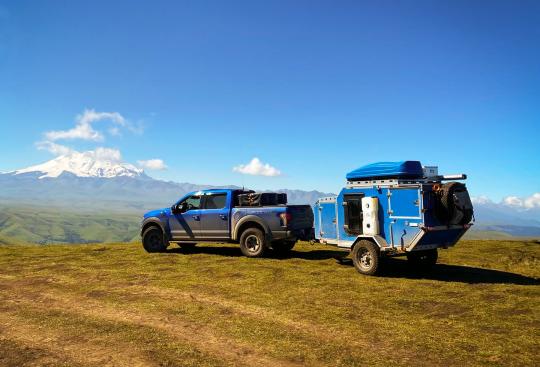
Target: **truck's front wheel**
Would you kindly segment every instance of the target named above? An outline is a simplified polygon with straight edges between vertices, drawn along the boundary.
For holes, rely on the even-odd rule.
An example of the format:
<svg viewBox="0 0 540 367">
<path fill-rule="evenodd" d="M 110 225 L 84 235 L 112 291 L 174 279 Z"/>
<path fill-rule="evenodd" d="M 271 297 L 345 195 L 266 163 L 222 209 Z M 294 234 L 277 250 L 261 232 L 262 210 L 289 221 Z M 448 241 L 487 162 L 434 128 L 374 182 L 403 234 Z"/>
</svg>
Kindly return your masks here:
<svg viewBox="0 0 540 367">
<path fill-rule="evenodd" d="M 354 247 L 351 254 L 354 266 L 359 273 L 366 275 L 372 275 L 376 274 L 379 269 L 380 258 L 379 257 L 379 250 L 377 246 L 372 242 L 367 240 L 360 240 Z"/>
<path fill-rule="evenodd" d="M 146 251 L 150 253 L 157 252 L 162 252 L 166 250 L 167 244 L 164 239 L 161 229 L 154 227 L 150 227 L 145 230 L 142 236 L 142 240 L 143 246 Z"/>
<path fill-rule="evenodd" d="M 263 256 L 266 246 L 264 233 L 260 229 L 256 228 L 247 228 L 242 234 L 240 238 L 240 248 L 243 254 L 248 257 L 259 257 Z"/>
</svg>

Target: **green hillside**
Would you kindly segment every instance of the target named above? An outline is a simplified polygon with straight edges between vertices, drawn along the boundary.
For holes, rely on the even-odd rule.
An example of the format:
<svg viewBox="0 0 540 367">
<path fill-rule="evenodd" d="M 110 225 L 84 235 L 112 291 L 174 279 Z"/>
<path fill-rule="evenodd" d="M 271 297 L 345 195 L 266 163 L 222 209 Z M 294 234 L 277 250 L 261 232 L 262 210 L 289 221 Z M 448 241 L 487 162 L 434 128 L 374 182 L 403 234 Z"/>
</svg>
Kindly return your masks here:
<svg viewBox="0 0 540 367">
<path fill-rule="evenodd" d="M 341 264 L 333 258 L 346 254 L 331 247 L 299 243 L 289 258 L 249 259 L 241 256 L 237 245 L 203 245 L 190 250 L 173 247 L 166 253 L 146 254 L 139 244 L 64 246 L 0 246 L 0 365 L 7 366 L 390 366 L 538 366 L 540 311 L 540 245 L 534 242 L 490 241 L 463 241 L 454 248 L 441 252 L 440 264 L 431 272 L 414 271 L 403 259 L 387 261 L 385 273 L 378 277 L 360 276 L 350 264 Z"/>
<path fill-rule="evenodd" d="M 127 242 L 138 238 L 141 213 L 112 213 L 73 211 L 63 209 L 38 207 L 34 208 L 28 207 L 0 207 L 0 237 L 9 238 L 14 240 L 44 244 L 53 243 L 85 243 L 108 242 Z"/>
</svg>

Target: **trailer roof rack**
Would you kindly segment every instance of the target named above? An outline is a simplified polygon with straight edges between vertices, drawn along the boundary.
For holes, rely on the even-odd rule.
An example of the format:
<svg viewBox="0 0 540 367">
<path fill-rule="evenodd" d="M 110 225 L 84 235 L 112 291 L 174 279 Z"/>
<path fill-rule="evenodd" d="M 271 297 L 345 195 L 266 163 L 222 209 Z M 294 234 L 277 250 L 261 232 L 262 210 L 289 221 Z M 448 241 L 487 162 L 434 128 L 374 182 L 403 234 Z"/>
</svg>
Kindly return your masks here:
<svg viewBox="0 0 540 367">
<path fill-rule="evenodd" d="M 385 186 L 405 185 L 418 184 L 440 183 L 441 181 L 448 180 L 462 180 L 467 178 L 467 174 L 457 174 L 455 175 L 444 175 L 431 177 L 427 178 L 411 179 L 400 179 L 396 178 L 390 179 L 379 179 L 361 180 L 347 181 L 346 186 L 347 188 L 360 187 Z"/>
</svg>

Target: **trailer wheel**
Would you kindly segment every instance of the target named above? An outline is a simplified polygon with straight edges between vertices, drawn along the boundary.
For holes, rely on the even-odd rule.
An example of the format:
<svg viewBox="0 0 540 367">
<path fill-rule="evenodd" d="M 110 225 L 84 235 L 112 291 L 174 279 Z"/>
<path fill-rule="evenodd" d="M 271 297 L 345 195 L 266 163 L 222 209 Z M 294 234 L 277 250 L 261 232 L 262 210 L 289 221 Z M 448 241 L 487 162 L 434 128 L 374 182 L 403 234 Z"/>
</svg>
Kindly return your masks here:
<svg viewBox="0 0 540 367">
<path fill-rule="evenodd" d="M 296 241 L 279 241 L 272 244 L 272 248 L 276 254 L 280 255 L 285 255 L 289 253 L 294 247 L 296 243 Z"/>
<path fill-rule="evenodd" d="M 376 274 L 379 269 L 380 260 L 379 251 L 378 247 L 372 242 L 367 240 L 360 240 L 354 247 L 352 251 L 352 257 L 353 263 L 357 271 L 365 275 L 372 275 Z"/>
<path fill-rule="evenodd" d="M 167 246 L 168 245 L 164 239 L 163 233 L 160 228 L 153 226 L 148 228 L 143 232 L 142 239 L 143 246 L 146 251 L 150 253 L 158 252 L 162 252 L 166 250 Z"/>
<path fill-rule="evenodd" d="M 432 267 L 436 264 L 438 257 L 438 249 L 430 249 L 432 250 L 427 250 L 408 253 L 407 258 L 410 264 L 417 268 L 424 269 L 428 269 Z"/>
<path fill-rule="evenodd" d="M 247 257 L 262 257 L 266 248 L 266 242 L 264 234 L 260 229 L 256 228 L 247 228 L 242 234 L 240 238 L 240 248 L 243 254 Z"/>
</svg>

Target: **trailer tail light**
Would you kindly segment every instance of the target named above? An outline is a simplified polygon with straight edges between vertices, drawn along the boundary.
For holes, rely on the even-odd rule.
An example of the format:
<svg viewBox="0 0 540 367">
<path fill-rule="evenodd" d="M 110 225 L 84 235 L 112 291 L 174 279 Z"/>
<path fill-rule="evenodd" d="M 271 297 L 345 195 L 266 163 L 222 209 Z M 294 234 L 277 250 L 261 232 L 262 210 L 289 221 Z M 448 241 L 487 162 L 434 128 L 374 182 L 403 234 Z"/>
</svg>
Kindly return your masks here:
<svg viewBox="0 0 540 367">
<path fill-rule="evenodd" d="M 292 217 L 291 213 L 282 213 L 278 216 L 280 217 L 281 224 L 282 225 L 280 226 L 287 227 L 290 222 L 292 218 Z"/>
</svg>

